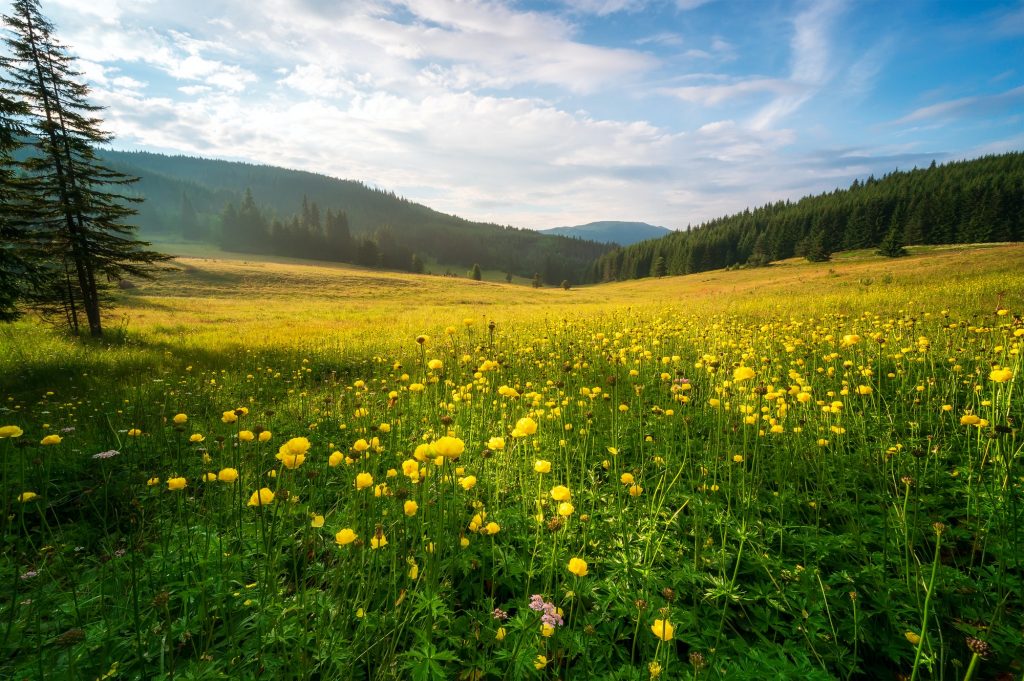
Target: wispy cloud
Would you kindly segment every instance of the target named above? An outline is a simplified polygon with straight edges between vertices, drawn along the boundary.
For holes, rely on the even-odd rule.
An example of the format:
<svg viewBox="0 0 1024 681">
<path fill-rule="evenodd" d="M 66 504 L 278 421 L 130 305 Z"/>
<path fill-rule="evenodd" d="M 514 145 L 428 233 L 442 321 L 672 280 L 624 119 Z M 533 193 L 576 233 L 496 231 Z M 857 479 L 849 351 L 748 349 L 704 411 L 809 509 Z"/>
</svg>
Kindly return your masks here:
<svg viewBox="0 0 1024 681">
<path fill-rule="evenodd" d="M 932 119 L 952 119 L 960 117 L 968 113 L 976 113 L 983 110 L 987 113 L 1001 112 L 1024 103 L 1024 86 L 1017 87 L 997 94 L 964 97 L 940 102 L 919 108 L 900 118 L 890 122 L 891 125 L 899 125 Z"/>
</svg>

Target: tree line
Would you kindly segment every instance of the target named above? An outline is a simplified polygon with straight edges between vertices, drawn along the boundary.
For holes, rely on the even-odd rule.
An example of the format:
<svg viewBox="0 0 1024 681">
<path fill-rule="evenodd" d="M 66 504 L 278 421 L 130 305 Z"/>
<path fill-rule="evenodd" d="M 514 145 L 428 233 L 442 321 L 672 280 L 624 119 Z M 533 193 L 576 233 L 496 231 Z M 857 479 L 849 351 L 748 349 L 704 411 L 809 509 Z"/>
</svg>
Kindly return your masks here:
<svg viewBox="0 0 1024 681">
<path fill-rule="evenodd" d="M 1024 153 L 1014 152 L 910 170 L 892 172 L 878 179 L 855 180 L 850 187 L 803 198 L 795 202 L 781 201 L 703 223 L 699 226 L 604 254 L 595 261 L 590 273 L 590 281 L 606 281 L 691 273 L 739 265 L 758 266 L 800 255 L 812 260 L 828 260 L 834 251 L 877 247 L 884 255 L 899 256 L 907 245 L 1019 241 L 1024 239 Z"/>
<path fill-rule="evenodd" d="M 88 102 L 89 92 L 66 49 L 54 35 L 54 27 L 42 14 L 37 0 L 14 0 L 11 15 L 3 15 L 5 54 L 0 54 L 0 274 L 0 320 L 11 321 L 30 308 L 62 324 L 76 334 L 85 326 L 93 337 L 103 335 L 101 308 L 111 285 L 126 276 L 145 277 L 169 257 L 148 249 L 149 244 L 134 238 L 134 227 L 126 222 L 134 215 L 133 198 L 123 190 L 135 180 L 111 169 L 98 160 L 94 146 L 109 142 L 112 137 L 102 130 L 97 108 Z"/>
</svg>

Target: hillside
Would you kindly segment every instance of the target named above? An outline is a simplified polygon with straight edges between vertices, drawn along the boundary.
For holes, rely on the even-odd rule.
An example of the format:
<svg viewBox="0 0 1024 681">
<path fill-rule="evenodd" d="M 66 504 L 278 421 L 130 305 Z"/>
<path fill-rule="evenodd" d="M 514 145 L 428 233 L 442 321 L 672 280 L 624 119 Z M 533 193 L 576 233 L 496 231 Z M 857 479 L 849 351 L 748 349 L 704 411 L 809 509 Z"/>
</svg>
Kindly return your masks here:
<svg viewBox="0 0 1024 681">
<path fill-rule="evenodd" d="M 598 221 L 581 225 L 550 228 L 540 231 L 545 234 L 567 236 L 604 243 L 613 243 L 625 246 L 645 240 L 657 238 L 670 234 L 673 230 L 643 222 L 613 221 Z"/>
<path fill-rule="evenodd" d="M 411 257 L 416 254 L 420 262 L 430 259 L 457 269 L 460 274 L 474 265 L 527 277 L 539 273 L 546 282 L 582 281 L 594 259 L 610 248 L 606 245 L 493 224 L 475 222 L 442 213 L 359 182 L 270 166 L 143 152 L 104 151 L 100 155 L 116 170 L 140 178 L 131 190 L 143 200 L 137 220 L 143 237 L 167 240 L 182 238 L 220 244 L 226 250 L 331 260 L 400 269 L 416 269 Z"/>
<path fill-rule="evenodd" d="M 692 273 L 739 265 L 758 266 L 795 256 L 824 261 L 836 251 L 885 246 L 895 254 L 902 245 L 1004 242 L 1024 240 L 1024 153 L 1016 152 L 918 169 L 892 172 L 880 179 L 855 180 L 849 188 L 801 198 L 798 202 L 781 201 L 718 219 L 667 236 L 618 249 L 599 258 L 590 275 L 594 282 Z"/>
</svg>

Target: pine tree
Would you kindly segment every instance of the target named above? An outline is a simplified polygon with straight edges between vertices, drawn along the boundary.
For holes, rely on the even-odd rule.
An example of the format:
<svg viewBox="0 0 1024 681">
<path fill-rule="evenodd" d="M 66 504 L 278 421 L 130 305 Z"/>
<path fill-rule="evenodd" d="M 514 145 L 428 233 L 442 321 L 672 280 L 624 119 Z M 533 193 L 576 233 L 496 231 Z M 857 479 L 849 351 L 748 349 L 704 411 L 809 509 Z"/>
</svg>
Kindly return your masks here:
<svg viewBox="0 0 1024 681">
<path fill-rule="evenodd" d="M 4 87 L 29 109 L 24 117 L 26 131 L 30 134 L 32 154 L 23 166 L 31 179 L 32 201 L 42 208 L 37 227 L 51 238 L 51 258 L 63 257 L 67 275 L 62 289 L 70 326 L 77 332 L 79 311 L 75 302 L 79 299 L 92 336 L 102 336 L 101 306 L 105 283 L 129 276 L 150 277 L 155 264 L 170 258 L 145 248 L 150 244 L 133 239 L 134 227 L 123 222 L 137 212 L 129 205 L 133 199 L 116 191 L 136 180 L 101 165 L 94 152 L 95 145 L 110 142 L 111 136 L 100 129 L 101 121 L 93 115 L 100 109 L 88 103 L 89 88 L 79 79 L 66 48 L 53 35 L 54 27 L 42 16 L 38 0 L 14 0 L 13 14 L 2 17 L 10 32 L 4 39 L 10 56 L 4 61 Z"/>
<path fill-rule="evenodd" d="M 471 278 L 476 281 L 482 281 L 482 274 L 481 269 L 479 264 L 474 264 L 471 273 Z"/>
<path fill-rule="evenodd" d="M 908 253 L 904 247 L 899 226 L 894 224 L 880 244 L 877 253 L 884 256 L 892 258 L 906 256 Z"/>
</svg>

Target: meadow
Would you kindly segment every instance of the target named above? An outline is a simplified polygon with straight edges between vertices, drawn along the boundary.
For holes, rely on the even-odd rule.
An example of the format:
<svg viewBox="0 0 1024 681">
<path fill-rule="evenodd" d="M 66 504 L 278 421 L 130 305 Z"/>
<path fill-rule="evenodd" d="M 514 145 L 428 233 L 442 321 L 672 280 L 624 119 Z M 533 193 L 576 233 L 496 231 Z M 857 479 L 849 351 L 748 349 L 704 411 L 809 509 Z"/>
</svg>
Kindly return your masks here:
<svg viewBox="0 0 1024 681">
<path fill-rule="evenodd" d="M 73 340 L 29 319 L 0 329 L 0 458 L 3 551 L 0 560 L 0 677 L 15 679 L 911 679 L 1024 679 L 1024 453 L 1021 350 L 1024 346 L 1024 245 L 914 248 L 910 257 L 892 261 L 866 252 L 842 253 L 826 264 L 786 261 L 765 267 L 561 290 L 284 261 L 181 257 L 174 272 L 117 292 L 104 343 Z"/>
</svg>

